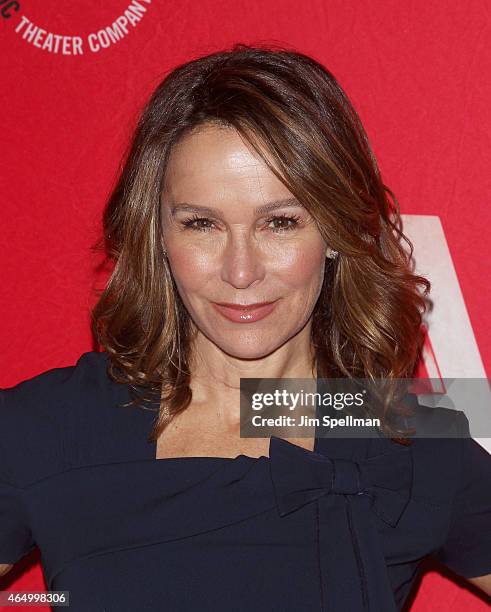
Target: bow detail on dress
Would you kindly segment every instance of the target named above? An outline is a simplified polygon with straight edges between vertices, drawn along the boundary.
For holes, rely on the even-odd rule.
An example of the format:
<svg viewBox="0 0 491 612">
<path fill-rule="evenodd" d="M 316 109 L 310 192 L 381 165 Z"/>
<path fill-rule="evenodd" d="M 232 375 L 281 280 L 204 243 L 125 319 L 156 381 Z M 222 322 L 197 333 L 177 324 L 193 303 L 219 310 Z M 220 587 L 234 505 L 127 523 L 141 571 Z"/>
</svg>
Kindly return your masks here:
<svg viewBox="0 0 491 612">
<path fill-rule="evenodd" d="M 377 528 L 375 514 L 392 528 L 397 525 L 410 499 L 413 475 L 412 448 L 387 441 L 387 451 L 360 459 L 332 458 L 323 454 L 305 449 L 273 435 L 270 441 L 270 470 L 276 503 L 280 516 L 284 516 L 312 502 L 318 502 L 317 523 L 319 542 L 319 563 L 321 584 L 320 609 L 332 612 L 347 608 L 351 611 L 393 612 L 397 610 L 392 589 L 389 583 L 382 544 Z M 354 588 L 357 575 L 359 588 Z"/>
<path fill-rule="evenodd" d="M 273 435 L 270 444 L 271 472 L 279 513 L 283 516 L 326 494 L 359 495 L 366 494 L 372 498 L 372 509 L 383 521 L 395 527 L 409 500 L 412 480 L 411 455 L 406 447 L 399 446 L 397 452 L 384 453 L 367 458 L 360 462 L 344 459 L 332 459 L 322 454 L 305 449 Z"/>
</svg>

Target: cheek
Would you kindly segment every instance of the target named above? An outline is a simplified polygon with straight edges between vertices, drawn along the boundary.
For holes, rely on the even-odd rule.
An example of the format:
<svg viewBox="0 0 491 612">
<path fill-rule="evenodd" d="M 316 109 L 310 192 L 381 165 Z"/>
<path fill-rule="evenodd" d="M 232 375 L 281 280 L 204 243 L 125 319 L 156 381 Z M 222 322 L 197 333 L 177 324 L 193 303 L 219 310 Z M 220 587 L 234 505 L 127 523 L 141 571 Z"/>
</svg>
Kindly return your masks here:
<svg viewBox="0 0 491 612">
<path fill-rule="evenodd" d="M 287 282 L 291 286 L 305 287 L 312 286 L 316 287 L 323 277 L 324 267 L 325 263 L 324 256 L 324 251 L 313 248 L 309 251 L 304 249 L 299 252 L 292 253 L 290 257 L 284 260 L 282 266 L 278 267 L 278 271 Z"/>
<path fill-rule="evenodd" d="M 216 274 L 216 265 L 211 258 L 203 254 L 202 250 L 185 250 L 183 249 L 172 258 L 171 270 L 175 281 L 178 286 L 188 291 L 195 290 L 202 287 L 209 281 L 210 277 Z"/>
<path fill-rule="evenodd" d="M 195 321 L 202 320 L 203 301 L 217 294 L 218 279 L 220 278 L 219 270 L 216 263 L 213 258 L 205 255 L 202 250 L 182 249 L 172 259 L 171 270 L 178 292 L 183 303 L 190 314 Z"/>
</svg>

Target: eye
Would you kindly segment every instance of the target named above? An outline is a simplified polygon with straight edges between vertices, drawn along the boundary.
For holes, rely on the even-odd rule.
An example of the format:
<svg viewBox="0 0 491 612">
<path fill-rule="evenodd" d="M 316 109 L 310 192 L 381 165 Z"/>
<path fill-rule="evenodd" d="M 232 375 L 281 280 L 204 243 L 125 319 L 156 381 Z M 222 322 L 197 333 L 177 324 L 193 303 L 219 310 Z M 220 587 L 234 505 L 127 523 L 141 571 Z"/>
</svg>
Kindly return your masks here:
<svg viewBox="0 0 491 612">
<path fill-rule="evenodd" d="M 270 228 L 275 233 L 284 233 L 296 229 L 300 221 L 300 217 L 296 215 L 275 215 L 266 220 L 267 225 L 273 223 L 282 222 L 284 226 Z M 213 223 L 210 219 L 196 215 L 181 222 L 185 229 L 190 229 L 194 231 L 207 232 L 211 231 L 213 228 Z"/>
<path fill-rule="evenodd" d="M 200 222 L 212 223 L 208 218 L 200 217 L 196 215 L 192 217 L 183 221 L 182 224 L 186 229 L 190 229 L 196 231 L 206 232 L 211 230 L 211 227 L 205 227 L 198 225 L 194 225 Z"/>
<path fill-rule="evenodd" d="M 272 228 L 274 232 L 278 233 L 282 233 L 296 229 L 300 220 L 300 218 L 296 215 L 277 215 L 279 216 L 274 216 L 268 219 L 267 222 L 268 224 L 273 223 L 279 221 L 286 222 L 286 226 L 277 228 Z M 293 224 L 288 225 L 289 221 Z"/>
</svg>

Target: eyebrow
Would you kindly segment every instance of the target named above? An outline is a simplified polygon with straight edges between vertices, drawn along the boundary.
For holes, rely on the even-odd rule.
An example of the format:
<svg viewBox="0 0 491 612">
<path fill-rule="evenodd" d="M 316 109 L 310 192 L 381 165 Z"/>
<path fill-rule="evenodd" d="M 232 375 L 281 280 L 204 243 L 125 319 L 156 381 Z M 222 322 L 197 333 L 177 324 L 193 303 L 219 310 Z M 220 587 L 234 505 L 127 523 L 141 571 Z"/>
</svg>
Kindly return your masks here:
<svg viewBox="0 0 491 612">
<path fill-rule="evenodd" d="M 219 216 L 221 215 L 221 210 L 210 207 L 195 205 L 183 202 L 171 206 L 171 213 L 173 217 L 179 211 L 191 212 Z M 266 214 L 276 209 L 288 207 L 303 207 L 301 203 L 295 198 L 292 197 L 270 202 L 254 209 L 255 214 Z"/>
</svg>

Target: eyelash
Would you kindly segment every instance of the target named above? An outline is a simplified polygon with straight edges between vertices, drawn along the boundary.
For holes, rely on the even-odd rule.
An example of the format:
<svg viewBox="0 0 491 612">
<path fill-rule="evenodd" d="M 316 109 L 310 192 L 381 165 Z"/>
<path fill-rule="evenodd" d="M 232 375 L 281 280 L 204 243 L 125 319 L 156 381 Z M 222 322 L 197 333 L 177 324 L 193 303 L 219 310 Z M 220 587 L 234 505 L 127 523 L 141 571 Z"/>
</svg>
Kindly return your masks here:
<svg viewBox="0 0 491 612">
<path fill-rule="evenodd" d="M 300 221 L 300 217 L 296 215 L 276 215 L 271 217 L 267 220 L 267 224 L 277 220 L 283 220 L 292 221 L 293 225 L 273 230 L 276 233 L 284 233 L 296 229 Z M 212 228 L 206 227 L 208 228 L 199 227 L 192 225 L 198 221 L 209 221 L 209 219 L 196 215 L 182 222 L 185 229 L 190 229 L 194 231 L 205 232 L 211 231 Z"/>
</svg>

